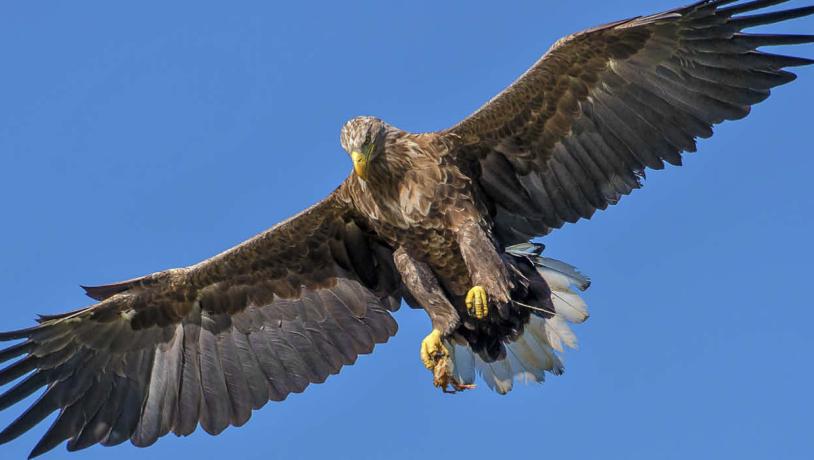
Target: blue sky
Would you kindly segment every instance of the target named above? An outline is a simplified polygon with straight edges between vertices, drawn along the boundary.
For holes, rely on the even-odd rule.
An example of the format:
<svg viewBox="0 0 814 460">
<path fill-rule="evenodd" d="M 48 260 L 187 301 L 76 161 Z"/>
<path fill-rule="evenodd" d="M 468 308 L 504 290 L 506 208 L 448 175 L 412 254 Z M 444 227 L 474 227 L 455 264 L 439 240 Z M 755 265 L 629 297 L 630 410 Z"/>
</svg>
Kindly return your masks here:
<svg viewBox="0 0 814 460">
<path fill-rule="evenodd" d="M 443 2 L 405 2 L 116 2 L 3 2 L 0 6 L 0 200 L 4 225 L 0 226 L 0 330 L 29 326 L 36 313 L 55 313 L 88 304 L 77 284 L 100 284 L 199 261 L 241 241 L 322 198 L 346 177 L 351 165 L 339 145 L 339 128 L 352 115 L 375 114 L 408 131 L 436 130 L 451 125 L 509 84 L 560 36 L 601 23 L 676 6 L 682 0 Z M 430 327 L 424 313 L 403 308 L 397 315 L 401 330 L 394 339 L 326 383 L 257 412 L 246 426 L 214 438 L 200 432 L 188 438 L 165 437 L 146 452 L 127 445 L 83 451 L 82 458 L 263 458 L 534 458 L 804 458 L 814 450 L 811 415 L 814 410 L 810 282 L 814 222 L 810 189 L 814 158 L 811 142 L 814 68 L 799 69 L 800 80 L 778 90 L 746 120 L 723 125 L 681 168 L 650 174 L 645 188 L 592 220 L 569 226 L 545 238 L 549 255 L 575 263 L 595 281 L 587 295 L 593 317 L 577 329 L 582 348 L 566 355 L 567 373 L 540 386 L 520 386 L 503 398 L 483 388 L 458 396 L 440 395 L 418 359 L 418 344 Z M 48 426 L 44 424 L 0 450 L 0 458 L 23 458 Z M 814 18 L 772 27 L 786 33 L 814 33 Z M 0 414 L 3 427 L 24 409 L 19 405 Z M 794 51 L 814 58 L 814 45 Z M 70 457 L 60 446 L 48 458 Z"/>
</svg>

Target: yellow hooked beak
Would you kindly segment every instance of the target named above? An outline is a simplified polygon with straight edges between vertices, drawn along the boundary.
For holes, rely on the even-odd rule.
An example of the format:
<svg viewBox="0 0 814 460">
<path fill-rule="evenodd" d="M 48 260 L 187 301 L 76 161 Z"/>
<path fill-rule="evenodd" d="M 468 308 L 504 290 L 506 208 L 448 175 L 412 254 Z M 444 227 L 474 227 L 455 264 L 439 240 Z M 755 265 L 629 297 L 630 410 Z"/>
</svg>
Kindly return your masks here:
<svg viewBox="0 0 814 460">
<path fill-rule="evenodd" d="M 367 168 L 370 155 L 373 150 L 373 145 L 371 145 L 367 148 L 363 149 L 364 153 L 357 151 L 352 151 L 351 156 L 355 172 L 362 180 L 367 180 Z"/>
</svg>

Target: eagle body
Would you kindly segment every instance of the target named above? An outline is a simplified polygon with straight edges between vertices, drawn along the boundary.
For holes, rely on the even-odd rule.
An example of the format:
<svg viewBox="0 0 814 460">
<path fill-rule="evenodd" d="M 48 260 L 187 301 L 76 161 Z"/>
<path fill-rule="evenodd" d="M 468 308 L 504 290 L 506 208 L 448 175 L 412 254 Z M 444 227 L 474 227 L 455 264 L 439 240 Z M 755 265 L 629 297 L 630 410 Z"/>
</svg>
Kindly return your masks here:
<svg viewBox="0 0 814 460">
<path fill-rule="evenodd" d="M 814 6 L 765 11 L 787 0 L 703 0 L 684 7 L 595 27 L 559 40 L 525 74 L 479 109 L 452 127 L 432 133 L 408 133 L 373 117 L 355 117 L 342 128 L 339 142 L 352 161 L 354 171 L 324 200 L 247 241 L 195 265 L 163 271 L 109 285 L 84 287 L 93 304 L 65 314 L 41 316 L 33 327 L 0 333 L 0 341 L 13 342 L 0 352 L 0 386 L 11 384 L 0 396 L 0 411 L 41 390 L 40 397 L 0 434 L 0 444 L 14 440 L 56 411 L 58 416 L 30 454 L 39 455 L 66 441 L 69 450 L 126 442 L 145 447 L 171 432 L 185 437 L 200 427 L 212 435 L 247 422 L 255 410 L 322 382 L 393 336 L 399 327 L 392 315 L 403 302 L 427 312 L 433 329 L 420 345 L 420 360 L 432 372 L 434 384 L 446 391 L 470 390 L 478 377 L 497 393 L 509 393 L 515 381 L 540 382 L 563 371 L 560 353 L 577 345 L 569 325 L 587 320 L 587 306 L 579 295 L 591 281 L 568 264 L 546 257 L 535 239 L 604 210 L 641 187 L 646 171 L 683 163 L 683 154 L 697 150 L 697 140 L 712 136 L 714 125 L 748 116 L 752 106 L 768 98 L 772 89 L 797 78 L 788 68 L 813 64 L 814 60 L 765 52 L 766 47 L 814 43 L 814 35 L 751 33 L 748 29 L 814 14 Z"/>
<path fill-rule="evenodd" d="M 387 243 L 402 259 L 409 258 L 412 263 L 427 266 L 420 273 L 421 280 L 413 280 L 407 268 L 396 260 L 396 266 L 405 288 L 404 293 L 409 304 L 426 309 L 432 318 L 434 327 L 470 346 L 489 362 L 506 354 L 501 344 L 507 337 L 520 335 L 529 313 L 510 304 L 512 284 L 507 266 L 512 263 L 510 258 L 501 259 L 502 248 L 493 235 L 488 209 L 480 208 L 475 184 L 453 159 L 454 143 L 438 134 L 411 134 L 385 124 L 386 135 L 382 153 L 375 164 L 380 170 L 371 171 L 368 181 L 352 176 L 337 192 L 347 196 L 347 203 L 370 224 L 369 230 Z M 460 321 L 468 317 L 465 298 L 468 290 L 475 284 L 484 284 L 500 307 L 490 322 L 478 325 Z M 430 295 L 447 301 L 433 302 L 415 300 Z M 429 283 L 437 285 L 436 292 L 419 292 Z M 535 280 L 544 282 L 535 272 Z"/>
<path fill-rule="evenodd" d="M 478 206 L 471 181 L 449 155 L 448 145 L 435 134 L 414 135 L 390 127 L 393 133 L 388 136 L 385 152 L 377 166 L 387 170 L 389 174 L 372 174 L 370 181 L 363 181 L 354 176 L 339 191 L 347 195 L 349 202 L 370 224 L 371 230 L 394 248 L 403 248 L 415 258 L 426 263 L 437 273 L 445 288 L 454 296 L 464 296 L 471 285 L 471 278 L 462 257 L 456 231 L 464 222 L 475 222 L 483 226 L 485 231 L 490 231 L 484 212 Z"/>
</svg>

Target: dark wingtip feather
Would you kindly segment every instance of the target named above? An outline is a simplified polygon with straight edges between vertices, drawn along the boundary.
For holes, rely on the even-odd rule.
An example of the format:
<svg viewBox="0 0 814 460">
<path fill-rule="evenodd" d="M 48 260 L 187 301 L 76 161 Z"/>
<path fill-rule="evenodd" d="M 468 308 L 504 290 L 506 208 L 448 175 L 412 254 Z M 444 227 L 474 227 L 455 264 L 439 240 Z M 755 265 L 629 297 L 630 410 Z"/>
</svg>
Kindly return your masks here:
<svg viewBox="0 0 814 460">
<path fill-rule="evenodd" d="M 40 360 L 34 356 L 30 356 L 17 361 L 0 371 L 0 385 L 4 385 L 26 374 L 36 368 Z"/>
<path fill-rule="evenodd" d="M 729 22 L 733 25 L 741 29 L 770 24 L 792 19 L 803 17 L 814 14 L 814 5 L 803 7 L 780 11 L 776 12 L 759 14 L 734 18 Z"/>
<path fill-rule="evenodd" d="M 21 355 L 29 352 L 35 347 L 34 343 L 30 341 L 26 341 L 10 347 L 0 350 L 0 363 L 4 362 Z"/>
<path fill-rule="evenodd" d="M 766 66 L 770 68 L 780 69 L 786 67 L 798 67 L 810 65 L 814 62 L 812 59 L 793 56 L 781 55 L 762 52 L 757 55 L 766 62 Z"/>
<path fill-rule="evenodd" d="M 814 59 L 805 58 L 797 57 L 788 57 L 788 59 L 792 59 L 791 63 L 784 64 L 787 67 L 793 67 L 806 66 L 814 64 Z"/>
<path fill-rule="evenodd" d="M 0 342 L 5 341 L 24 339 L 29 338 L 31 334 L 39 329 L 39 326 L 35 326 L 33 327 L 5 332 L 0 333 Z"/>
<path fill-rule="evenodd" d="M 788 2 L 790 0 L 755 0 L 719 10 L 719 13 L 730 15 L 730 16 L 755 10 L 764 8 Z"/>
<path fill-rule="evenodd" d="M 30 407 L 0 433 L 0 445 L 7 443 L 17 438 L 43 420 L 58 408 L 54 401 L 52 395 L 46 392 Z"/>
<path fill-rule="evenodd" d="M 93 286 L 89 286 L 79 285 L 85 291 L 86 295 L 96 300 L 101 301 L 113 296 L 113 295 L 124 292 L 137 286 L 148 286 L 152 284 L 156 281 L 152 275 L 142 276 L 143 277 L 134 278 L 119 282 L 105 285 Z"/>
<path fill-rule="evenodd" d="M 32 450 L 29 454 L 27 458 L 30 460 L 40 456 L 54 448 L 55 446 L 51 447 L 44 445 L 42 439 Z"/>
<path fill-rule="evenodd" d="M 775 86 L 779 86 L 787 84 L 796 80 L 798 77 L 797 75 L 791 72 L 783 70 L 777 72 L 783 80 Z"/>
<path fill-rule="evenodd" d="M 37 444 L 32 450 L 29 454 L 28 458 L 30 459 L 35 458 L 57 447 L 60 443 L 64 441 L 61 436 L 48 436 L 52 433 L 49 429 L 49 432 L 44 436 L 40 440 Z M 58 419 L 55 423 L 56 423 L 60 420 Z"/>
<path fill-rule="evenodd" d="M 801 44 L 814 43 L 814 35 L 790 34 L 758 34 L 740 33 L 733 40 L 737 42 L 742 43 L 752 48 L 757 48 L 765 46 L 796 45 Z"/>
<path fill-rule="evenodd" d="M 27 397 L 47 383 L 47 374 L 40 372 L 38 372 L 31 375 L 1 395 L 0 396 L 0 410 L 3 410 Z"/>
<path fill-rule="evenodd" d="M 107 293 L 108 290 L 106 286 L 90 286 L 80 285 L 80 288 L 85 291 L 85 295 L 95 300 L 99 301 L 104 300 L 108 296 Z"/>
</svg>

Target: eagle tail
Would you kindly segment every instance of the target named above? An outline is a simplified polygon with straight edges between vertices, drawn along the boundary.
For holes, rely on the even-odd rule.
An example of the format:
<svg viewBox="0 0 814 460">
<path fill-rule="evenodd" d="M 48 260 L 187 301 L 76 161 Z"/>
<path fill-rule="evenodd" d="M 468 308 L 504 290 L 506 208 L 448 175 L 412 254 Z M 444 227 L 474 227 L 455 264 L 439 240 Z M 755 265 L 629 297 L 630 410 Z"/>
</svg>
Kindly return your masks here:
<svg viewBox="0 0 814 460">
<path fill-rule="evenodd" d="M 511 390 L 515 381 L 543 383 L 546 371 L 557 376 L 565 370 L 560 355 L 566 347 L 577 349 L 577 340 L 568 323 L 582 323 L 588 318 L 587 306 L 577 293 L 590 287 L 590 279 L 579 272 L 573 266 L 557 260 L 541 256 L 543 245 L 529 244 L 507 247 L 506 253 L 516 258 L 529 261 L 550 290 L 550 302 L 535 302 L 527 304 L 518 299 L 512 299 L 519 307 L 531 309 L 531 313 L 521 335 L 515 340 L 504 343 L 506 352 L 503 358 L 490 362 L 486 361 L 468 345 L 450 341 L 446 344 L 450 354 L 453 374 L 460 383 L 472 385 L 479 374 L 491 389 L 501 394 L 506 394 Z"/>
</svg>

